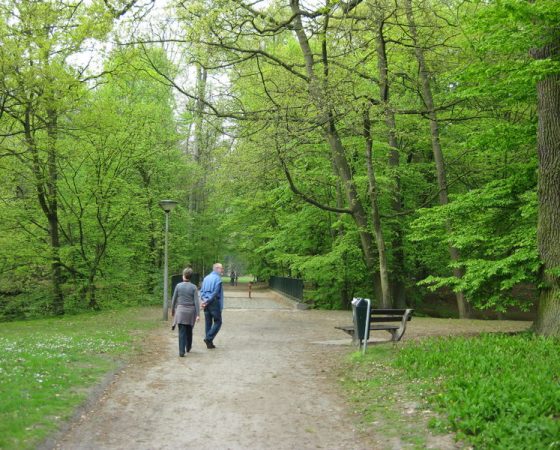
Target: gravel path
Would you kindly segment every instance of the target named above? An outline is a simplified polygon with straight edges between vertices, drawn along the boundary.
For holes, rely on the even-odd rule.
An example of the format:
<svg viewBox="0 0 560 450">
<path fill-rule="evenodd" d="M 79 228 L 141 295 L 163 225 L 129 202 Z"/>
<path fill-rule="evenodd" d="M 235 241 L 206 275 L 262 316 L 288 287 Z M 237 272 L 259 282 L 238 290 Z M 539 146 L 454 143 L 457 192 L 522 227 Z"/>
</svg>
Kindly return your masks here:
<svg viewBox="0 0 560 450">
<path fill-rule="evenodd" d="M 202 449 L 272 449 L 375 449 L 402 448 L 369 431 L 369 438 L 353 427 L 358 420 L 349 409 L 337 380 L 337 366 L 350 349 L 350 338 L 333 326 L 351 323 L 351 313 L 347 311 L 303 311 L 295 309 L 292 303 L 267 290 L 256 290 L 250 300 L 244 289 L 227 287 L 223 326 L 215 342 L 216 350 L 206 350 L 203 340 L 203 321 L 195 327 L 193 351 L 184 358 L 178 358 L 177 335 L 165 324 L 151 335 L 151 341 L 145 343 L 143 352 L 113 378 L 103 393 L 54 445 L 56 449 L 76 450 L 81 449 Z M 414 339 L 430 335 L 471 334 L 487 331 L 517 331 L 529 327 L 525 322 L 467 321 L 415 318 L 408 327 L 405 339 Z M 372 340 L 386 340 L 389 334 L 382 332 Z"/>
<path fill-rule="evenodd" d="M 226 307 L 222 329 L 215 341 L 216 350 L 207 350 L 203 342 L 203 321 L 195 327 L 195 340 L 192 351 L 184 358 L 177 357 L 177 335 L 165 325 L 155 333 L 144 354 L 118 374 L 100 398 L 54 446 L 58 449 L 273 449 L 366 449 L 372 447 L 353 430 L 351 414 L 347 409 L 330 366 L 350 347 L 324 343 L 333 339 L 349 343 L 333 326 L 348 318 L 348 312 L 301 311 L 269 292 L 255 291 L 251 300 L 241 291 L 226 292 Z"/>
</svg>

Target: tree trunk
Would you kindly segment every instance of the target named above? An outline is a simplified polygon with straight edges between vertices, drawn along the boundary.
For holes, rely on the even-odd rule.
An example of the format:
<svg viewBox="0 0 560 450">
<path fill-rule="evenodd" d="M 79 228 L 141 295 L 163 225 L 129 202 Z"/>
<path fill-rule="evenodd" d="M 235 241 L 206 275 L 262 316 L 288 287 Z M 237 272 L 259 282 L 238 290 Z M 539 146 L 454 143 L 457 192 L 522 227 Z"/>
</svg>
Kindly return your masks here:
<svg viewBox="0 0 560 450">
<path fill-rule="evenodd" d="M 439 204 L 444 205 L 449 204 L 445 164 L 439 136 L 439 125 L 437 116 L 434 105 L 428 69 L 425 60 L 423 50 L 420 44 L 414 17 L 411 0 L 404 1 L 410 34 L 413 40 L 415 54 L 419 68 L 419 74 L 421 83 L 422 97 L 426 107 L 430 124 L 433 156 L 435 161 L 439 192 Z M 471 311 L 463 292 L 456 292 L 456 299 L 460 318 L 467 318 L 471 316 Z M 453 263 L 457 263 L 460 259 L 460 254 L 458 249 L 451 246 L 449 248 L 450 259 Z M 456 278 L 462 278 L 464 272 L 462 268 L 454 268 L 453 273 Z"/>
<path fill-rule="evenodd" d="M 368 271 L 372 276 L 372 284 L 375 292 L 379 292 L 379 285 L 380 281 L 376 273 L 377 272 L 375 262 L 372 236 L 368 229 L 367 215 L 359 198 L 354 181 L 353 181 L 350 168 L 341 142 L 333 122 L 326 133 L 331 150 L 332 157 L 339 176 L 341 177 L 347 201 L 352 211 L 352 217 L 359 231 L 360 241 L 365 264 Z"/>
<path fill-rule="evenodd" d="M 406 305 L 405 277 L 404 270 L 405 265 L 402 223 L 399 215 L 402 210 L 402 196 L 400 178 L 398 171 L 400 163 L 400 157 L 396 135 L 396 121 L 394 112 L 389 104 L 390 94 L 390 87 L 388 73 L 388 64 L 385 38 L 383 32 L 384 21 L 381 19 L 378 26 L 377 41 L 376 49 L 377 55 L 380 93 L 380 99 L 383 109 L 387 131 L 387 140 L 390 148 L 388 162 L 389 166 L 395 173 L 394 187 L 392 193 L 391 203 L 392 209 L 396 216 L 395 225 L 391 246 L 393 255 L 392 276 L 390 280 L 391 291 L 394 308 L 404 308 Z"/>
<path fill-rule="evenodd" d="M 62 291 L 62 266 L 60 258 L 60 244 L 59 231 L 58 208 L 58 175 L 56 147 L 57 143 L 57 116 L 55 111 L 49 109 L 48 114 L 47 135 L 47 164 L 48 168 L 47 185 L 47 190 L 48 218 L 51 249 L 51 261 L 53 293 L 52 312 L 56 315 L 60 315 L 64 314 L 64 299 Z"/>
<path fill-rule="evenodd" d="M 342 286 L 340 292 L 340 303 L 344 309 L 349 309 L 351 304 L 353 291 L 350 280 L 348 279 L 347 260 L 347 252 L 344 252 L 340 261 L 340 265 L 343 275 Z M 343 237 L 345 232 L 342 220 L 343 213 L 337 213 L 339 221 L 338 230 L 333 229 L 332 224 L 330 225 L 332 244 L 334 245 L 335 240 Z M 342 190 L 339 181 L 336 185 L 336 204 L 338 209 L 343 209 L 344 205 L 344 200 Z M 336 173 L 336 168 L 333 162 L 332 166 L 333 172 Z"/>
<path fill-rule="evenodd" d="M 88 303 L 88 307 L 94 310 L 99 310 L 100 308 L 96 298 L 95 272 L 94 274 L 93 272 L 88 278 L 87 297 Z"/>
<path fill-rule="evenodd" d="M 376 273 L 372 236 L 369 230 L 367 216 L 358 194 L 344 147 L 338 134 L 334 118 L 325 94 L 325 86 L 320 83 L 314 71 L 314 58 L 309 42 L 303 27 L 298 0 L 289 0 L 294 17 L 294 29 L 303 55 L 308 81 L 309 94 L 319 113 L 318 123 L 320 123 L 330 148 L 333 162 L 342 181 L 343 187 L 354 221 L 358 227 L 361 245 L 367 270 L 370 273 L 374 290 L 378 290 L 379 280 Z"/>
<path fill-rule="evenodd" d="M 203 66 L 197 64 L 196 71 L 196 85 L 197 97 L 194 114 L 194 138 L 192 148 L 193 159 L 199 167 L 202 167 L 205 174 L 204 160 L 203 155 L 203 122 L 204 104 L 206 95 L 207 71 Z M 194 212 L 201 211 L 202 207 L 201 202 L 205 176 L 201 175 L 195 182 L 192 187 L 189 202 L 189 211 Z"/>
<path fill-rule="evenodd" d="M 537 139 L 539 163 L 538 199 L 539 205 L 537 234 L 539 255 L 542 263 L 542 287 L 540 291 L 539 302 L 534 329 L 537 334 L 560 337 L 560 156 L 560 75 L 553 75 L 537 83 L 538 105 L 538 135 Z M 554 45 L 532 53 L 538 59 L 560 54 L 560 38 L 558 38 Z"/>
<path fill-rule="evenodd" d="M 386 254 L 386 247 L 383 234 L 379 210 L 378 191 L 372 158 L 373 148 L 373 144 L 371 136 L 371 124 L 369 116 L 369 109 L 364 110 L 364 134 L 366 150 L 365 153 L 368 177 L 368 195 L 371 201 L 372 213 L 372 219 L 376 241 L 378 251 L 379 265 L 379 271 L 382 295 L 381 307 L 385 308 L 392 308 L 391 292 L 388 274 L 388 268 Z"/>
</svg>

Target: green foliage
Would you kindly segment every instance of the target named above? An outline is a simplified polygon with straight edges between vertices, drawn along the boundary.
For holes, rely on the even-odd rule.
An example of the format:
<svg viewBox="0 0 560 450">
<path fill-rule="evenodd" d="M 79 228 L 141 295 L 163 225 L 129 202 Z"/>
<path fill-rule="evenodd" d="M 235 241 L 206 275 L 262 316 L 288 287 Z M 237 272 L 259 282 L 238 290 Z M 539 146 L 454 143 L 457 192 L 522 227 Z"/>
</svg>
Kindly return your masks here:
<svg viewBox="0 0 560 450">
<path fill-rule="evenodd" d="M 520 335 L 486 335 L 476 338 L 440 338 L 407 345 L 399 352 L 394 365 L 404 371 L 410 379 L 422 386 L 427 391 L 426 400 L 446 416 L 445 425 L 478 448 L 485 449 L 507 448 L 516 449 L 546 449 L 557 448 L 560 444 L 560 425 L 558 418 L 560 411 L 560 386 L 557 379 L 560 368 L 560 359 L 557 340 L 542 338 L 527 333 Z"/>
<path fill-rule="evenodd" d="M 432 275 L 421 281 L 434 289 L 444 286 L 450 286 L 455 290 L 465 292 L 472 304 L 479 308 L 493 308 L 500 311 L 513 304 L 527 305 L 513 299 L 511 292 L 514 287 L 523 283 L 536 283 L 538 278 L 539 263 L 536 247 L 536 196 L 532 177 L 517 174 L 507 179 L 491 182 L 480 189 L 474 189 L 462 195 L 457 195 L 449 205 L 422 210 L 419 217 L 413 224 L 413 231 L 409 238 L 418 242 L 440 242 L 442 234 L 446 236 L 446 243 L 461 250 L 462 259 L 458 264 L 466 270 L 462 279 L 448 276 Z"/>
<path fill-rule="evenodd" d="M 158 324 L 154 311 L 145 309 L 130 309 L 117 312 L 71 316 L 61 319 L 51 319 L 3 324 L 0 336 L 0 431 L 0 449 L 34 449 L 42 440 L 70 418 L 74 408 L 84 400 L 89 388 L 97 383 L 105 374 L 118 366 L 118 361 L 137 347 L 139 337 Z"/>
<path fill-rule="evenodd" d="M 107 74 L 100 78 L 104 83 L 89 92 L 81 89 L 79 98 L 72 97 L 60 105 L 59 124 L 65 124 L 58 130 L 56 139 L 58 224 L 61 238 L 59 253 L 64 270 L 62 284 L 67 311 L 71 313 L 86 309 L 136 304 L 149 304 L 155 290 L 161 287 L 162 238 L 164 215 L 158 205 L 160 199 L 169 197 L 181 199 L 190 185 L 184 174 L 190 169 L 188 163 L 180 151 L 174 111 L 174 102 L 170 88 L 154 80 L 153 68 L 143 58 L 146 53 L 166 71 L 173 71 L 162 50 L 145 49 L 141 52 L 133 48 L 113 52 L 106 63 Z M 46 282 L 50 275 L 50 248 L 45 215 L 37 201 L 36 188 L 32 180 L 47 170 L 46 156 L 36 173 L 30 159 L 18 157 L 18 151 L 28 155 L 24 141 L 10 136 L 2 142 L 9 150 L 0 161 L 0 171 L 3 175 L 1 213 L 6 220 L 2 222 L 2 257 L 0 261 L 0 320 L 41 316 L 48 312 L 52 291 Z M 185 243 L 172 237 L 182 235 L 187 225 L 187 212 L 180 207 L 173 213 L 170 231 L 171 261 L 179 261 L 178 255 L 185 253 Z M 40 158 L 45 137 L 39 129 L 35 135 Z M 0 122 L 4 130 L 12 129 L 15 125 L 3 116 Z"/>
<path fill-rule="evenodd" d="M 121 8 L 141 8 L 124 2 L 91 1 L 70 8 L 61 0 L 21 2 L 7 0 L 0 8 L 0 107 L 0 319 L 46 314 L 52 298 L 52 262 L 60 256 L 63 290 L 69 311 L 148 301 L 161 286 L 163 215 L 156 204 L 162 197 L 179 199 L 179 206 L 170 216 L 170 272 L 177 273 L 188 264 L 205 273 L 214 261 L 238 261 L 261 280 L 271 275 L 290 275 L 305 278 L 308 298 L 321 308 L 345 307 L 353 295 L 373 297 L 374 269 L 366 269 L 360 232 L 374 233 L 363 134 L 363 111 L 369 107 L 373 145 L 373 162 L 390 280 L 402 284 L 409 305 L 421 300 L 427 285 L 464 291 L 474 307 L 505 310 L 512 305 L 528 308 L 530 304 L 514 295 L 516 286 L 537 283 L 539 264 L 536 252 L 536 81 L 559 71 L 557 59 L 532 59 L 533 48 L 551 43 L 559 12 L 558 1 L 495 0 L 467 2 L 412 2 L 435 103 L 452 205 L 440 208 L 430 134 L 410 30 L 402 4 L 360 2 L 348 18 L 337 2 L 329 2 L 304 20 L 321 99 L 308 81 L 299 41 L 286 21 L 295 18 L 287 2 L 275 2 L 243 8 L 234 0 L 174 2 L 178 20 L 188 46 L 177 48 L 191 68 L 176 67 L 161 46 L 124 46 L 103 55 L 101 49 Z M 288 189 L 286 169 L 298 190 L 324 206 L 349 208 L 344 181 L 325 132 L 322 108 L 327 105 L 368 223 L 360 230 L 351 216 L 318 209 Z M 383 30 L 387 54 L 388 104 L 381 100 L 377 30 Z M 57 210 L 59 247 L 50 242 L 48 212 L 38 199 L 42 189 Z M 462 280 L 451 277 L 448 244 L 461 249 Z M 181 83 L 196 70 L 196 85 L 184 87 L 185 101 L 176 102 L 169 80 Z M 98 74 L 80 60 L 92 47 L 104 68 Z M 387 111 L 395 112 L 396 149 L 389 146 Z M 378 253 L 370 248 L 374 267 Z"/>
</svg>

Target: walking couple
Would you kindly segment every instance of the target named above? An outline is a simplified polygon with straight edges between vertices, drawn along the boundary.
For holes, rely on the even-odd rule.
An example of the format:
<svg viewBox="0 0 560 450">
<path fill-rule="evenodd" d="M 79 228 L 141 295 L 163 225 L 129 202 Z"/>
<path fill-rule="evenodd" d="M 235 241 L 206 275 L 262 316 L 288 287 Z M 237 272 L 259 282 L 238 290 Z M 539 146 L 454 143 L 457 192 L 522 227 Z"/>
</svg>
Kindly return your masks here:
<svg viewBox="0 0 560 450">
<path fill-rule="evenodd" d="M 178 284 L 174 291 L 171 304 L 173 320 L 172 329 L 178 324 L 179 356 L 184 357 L 192 348 L 192 335 L 195 322 L 199 321 L 200 308 L 204 309 L 205 319 L 205 342 L 208 349 L 215 349 L 213 341 L 222 326 L 223 294 L 222 282 L 223 268 L 219 262 L 213 265 L 213 271 L 204 278 L 200 292 L 200 302 L 197 287 L 190 282 L 193 272 L 191 268 L 183 270 L 183 282 Z"/>
</svg>

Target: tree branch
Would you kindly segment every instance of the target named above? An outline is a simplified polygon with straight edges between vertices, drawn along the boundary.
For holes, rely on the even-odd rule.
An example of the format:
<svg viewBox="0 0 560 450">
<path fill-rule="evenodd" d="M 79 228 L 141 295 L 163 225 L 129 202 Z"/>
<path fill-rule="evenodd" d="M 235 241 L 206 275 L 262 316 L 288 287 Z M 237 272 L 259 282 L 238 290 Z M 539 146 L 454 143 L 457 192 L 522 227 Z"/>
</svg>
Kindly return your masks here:
<svg viewBox="0 0 560 450">
<path fill-rule="evenodd" d="M 281 164 L 290 188 L 294 194 L 298 195 L 301 198 L 308 203 L 313 205 L 323 210 L 338 213 L 349 214 L 353 214 L 353 211 L 350 209 L 345 209 L 328 206 L 321 203 L 307 195 L 297 188 L 293 180 L 290 172 L 280 152 L 278 144 L 276 144 L 276 149 L 279 160 Z"/>
</svg>

